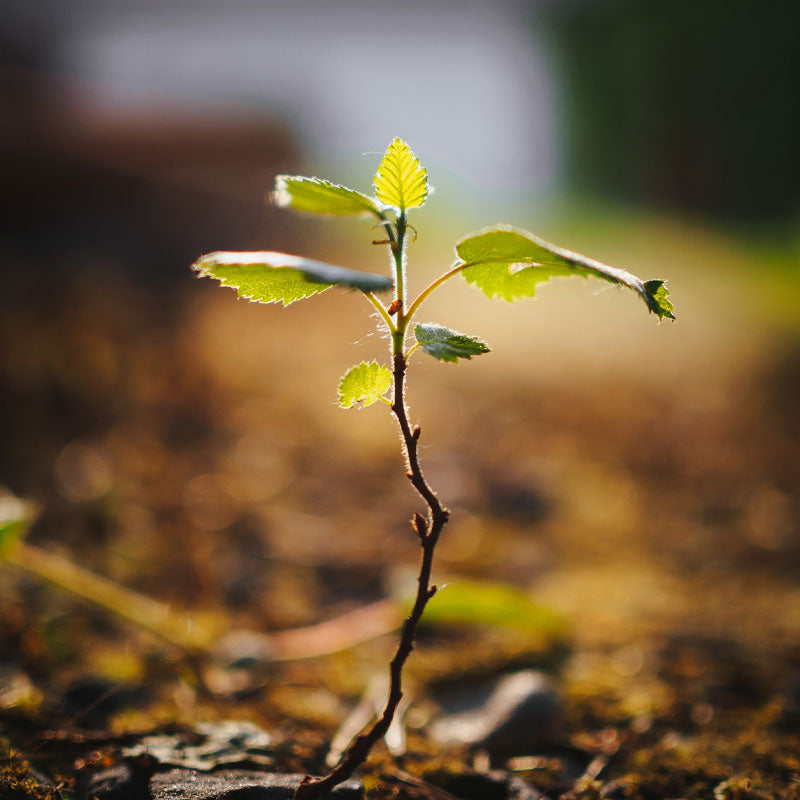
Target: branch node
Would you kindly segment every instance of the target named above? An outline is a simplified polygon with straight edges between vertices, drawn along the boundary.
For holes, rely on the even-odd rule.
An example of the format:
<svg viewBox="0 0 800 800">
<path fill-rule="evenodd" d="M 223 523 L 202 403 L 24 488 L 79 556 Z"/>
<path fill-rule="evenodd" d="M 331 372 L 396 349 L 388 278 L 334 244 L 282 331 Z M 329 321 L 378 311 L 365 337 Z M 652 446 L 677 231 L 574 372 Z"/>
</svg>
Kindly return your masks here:
<svg viewBox="0 0 800 800">
<path fill-rule="evenodd" d="M 421 429 L 419 426 L 415 426 L 413 430 L 412 431 L 412 437 L 414 441 L 415 441 L 419 440 L 421 433 Z"/>
<path fill-rule="evenodd" d="M 412 520 L 412 526 L 422 541 L 427 534 L 428 526 L 426 520 L 416 511 Z"/>
<path fill-rule="evenodd" d="M 430 599 L 435 595 L 438 590 L 438 586 L 434 584 L 429 588 L 428 593 L 428 599 Z"/>
</svg>

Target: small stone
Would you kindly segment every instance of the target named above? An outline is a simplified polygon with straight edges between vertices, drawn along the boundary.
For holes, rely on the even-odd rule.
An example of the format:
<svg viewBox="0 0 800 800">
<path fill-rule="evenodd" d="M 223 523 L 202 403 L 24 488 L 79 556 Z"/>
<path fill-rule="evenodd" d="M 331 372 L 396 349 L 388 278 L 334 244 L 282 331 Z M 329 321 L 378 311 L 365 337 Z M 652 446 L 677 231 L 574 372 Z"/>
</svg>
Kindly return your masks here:
<svg viewBox="0 0 800 800">
<path fill-rule="evenodd" d="M 431 737 L 441 745 L 462 745 L 485 750 L 491 755 L 505 757 L 529 754 L 555 741 L 561 720 L 562 701 L 547 676 L 538 671 L 527 670 L 507 675 L 492 683 L 481 686 L 465 688 L 441 702 L 446 713 L 431 725 Z"/>
<path fill-rule="evenodd" d="M 155 774 L 150 783 L 150 799 L 155 800 L 290 800 L 304 776 L 299 774 L 282 774 L 241 770 L 231 770 L 209 773 L 183 769 L 174 769 L 169 771 Z M 328 796 L 337 800 L 362 800 L 364 788 L 356 780 L 349 780 L 336 787 Z"/>
<path fill-rule="evenodd" d="M 121 763 L 112 767 L 94 772 L 79 779 L 76 788 L 76 797 L 80 800 L 145 800 L 149 799 L 148 780 L 151 773 L 139 769 L 136 764 L 126 763 Z"/>
<path fill-rule="evenodd" d="M 274 761 L 271 736 L 250 721 L 228 720 L 211 723 L 197 723 L 193 729 L 174 734 L 154 734 L 143 738 L 122 751 L 125 758 L 150 757 L 160 764 L 202 771 L 210 771 L 224 767 L 241 768 L 271 766 Z"/>
</svg>

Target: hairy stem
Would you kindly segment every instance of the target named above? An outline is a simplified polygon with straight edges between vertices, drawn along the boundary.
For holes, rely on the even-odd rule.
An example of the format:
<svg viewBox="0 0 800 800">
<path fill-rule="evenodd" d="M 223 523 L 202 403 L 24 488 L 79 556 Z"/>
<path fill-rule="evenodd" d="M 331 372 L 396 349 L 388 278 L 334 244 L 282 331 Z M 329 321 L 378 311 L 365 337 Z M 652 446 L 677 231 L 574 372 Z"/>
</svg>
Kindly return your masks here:
<svg viewBox="0 0 800 800">
<path fill-rule="evenodd" d="M 417 592 L 414 604 L 402 627 L 399 644 L 390 665 L 390 690 L 385 707 L 380 717 L 367 729 L 356 737 L 344 754 L 339 764 L 327 776 L 317 779 L 306 778 L 295 793 L 295 800 L 309 800 L 320 797 L 351 776 L 366 759 L 375 743 L 385 736 L 402 697 L 402 670 L 413 649 L 416 629 L 428 602 L 436 592 L 436 586 L 430 583 L 435 548 L 450 512 L 444 507 L 428 484 L 421 470 L 418 453 L 420 427 L 410 428 L 404 394 L 407 360 L 403 353 L 394 351 L 394 398 L 391 408 L 400 426 L 408 470 L 407 477 L 429 507 L 427 520 L 416 512 L 411 523 L 419 539 L 422 552 Z"/>
<path fill-rule="evenodd" d="M 361 290 L 365 297 L 374 307 L 392 335 L 396 332 L 396 327 L 386 310 L 381 303 L 372 292 Z"/>
</svg>

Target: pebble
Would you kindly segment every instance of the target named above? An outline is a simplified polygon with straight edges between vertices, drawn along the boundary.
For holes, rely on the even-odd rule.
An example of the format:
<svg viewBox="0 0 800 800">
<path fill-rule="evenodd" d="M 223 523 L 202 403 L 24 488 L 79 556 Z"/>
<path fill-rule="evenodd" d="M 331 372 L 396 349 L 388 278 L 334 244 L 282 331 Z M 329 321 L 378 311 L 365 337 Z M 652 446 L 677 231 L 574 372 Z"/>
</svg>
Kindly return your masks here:
<svg viewBox="0 0 800 800">
<path fill-rule="evenodd" d="M 158 773 L 151 778 L 150 789 L 152 800 L 290 800 L 304 776 L 300 774 L 283 774 L 236 770 L 229 770 L 212 773 L 201 773 L 190 770 L 174 769 L 168 772 Z M 337 800 L 362 800 L 364 788 L 356 780 L 349 780 L 336 787 L 328 796 Z"/>
<path fill-rule="evenodd" d="M 506 757 L 530 754 L 557 741 L 562 715 L 562 700 L 546 674 L 533 670 L 526 670 L 506 675 L 487 684 L 459 689 L 457 693 L 442 698 L 440 703 L 445 713 L 431 725 L 430 735 L 438 744 L 446 746 L 460 745 L 483 750 L 496 757 Z"/>
<path fill-rule="evenodd" d="M 192 730 L 174 734 L 156 734 L 144 737 L 133 745 L 123 749 L 123 756 L 132 760 L 141 756 L 155 759 L 158 764 L 204 771 L 210 771 L 224 767 L 235 768 L 257 768 L 272 765 L 274 761 L 271 735 L 250 722 L 238 720 L 226 720 L 213 723 L 197 723 Z"/>
<path fill-rule="evenodd" d="M 210 773 L 178 768 L 153 774 L 148 783 L 138 780 L 137 771 L 130 764 L 122 763 L 111 768 L 96 772 L 78 786 L 76 793 L 78 800 L 290 800 L 304 776 L 300 774 L 282 774 L 242 770 L 228 770 Z M 363 787 L 356 780 L 349 780 L 337 787 L 327 796 L 333 800 L 363 800 Z"/>
<path fill-rule="evenodd" d="M 148 785 L 151 772 L 145 773 L 134 763 L 121 762 L 115 766 L 97 771 L 79 778 L 76 784 L 76 796 L 78 800 L 147 800 L 150 795 Z"/>
</svg>

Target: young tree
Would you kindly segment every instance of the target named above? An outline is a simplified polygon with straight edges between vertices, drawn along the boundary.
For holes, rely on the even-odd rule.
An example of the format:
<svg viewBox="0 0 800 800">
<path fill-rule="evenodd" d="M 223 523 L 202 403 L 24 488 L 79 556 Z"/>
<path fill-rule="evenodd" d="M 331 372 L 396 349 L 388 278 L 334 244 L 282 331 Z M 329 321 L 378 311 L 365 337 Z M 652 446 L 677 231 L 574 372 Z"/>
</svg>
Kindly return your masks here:
<svg viewBox="0 0 800 800">
<path fill-rule="evenodd" d="M 410 357 L 418 348 L 438 360 L 454 362 L 489 352 L 489 347 L 480 339 L 435 323 L 417 323 L 410 329 L 426 299 L 457 274 L 492 298 L 510 301 L 533 296 L 538 284 L 556 277 L 594 277 L 633 291 L 659 319 L 675 319 L 664 280 L 643 281 L 627 271 L 609 266 L 547 242 L 526 231 L 501 224 L 467 236 L 455 243 L 456 262 L 408 303 L 407 252 L 409 212 L 424 205 L 428 196 L 427 172 L 406 143 L 396 138 L 389 146 L 374 177 L 374 194 L 370 196 L 318 178 L 278 175 L 273 198 L 277 205 L 303 212 L 336 216 L 362 216 L 375 219 L 386 235 L 378 244 L 386 244 L 390 255 L 391 275 L 364 273 L 297 256 L 274 252 L 217 252 L 201 257 L 192 267 L 200 276 L 213 278 L 253 302 L 289 304 L 337 286 L 358 290 L 375 311 L 390 340 L 389 363 L 363 362 L 347 371 L 339 383 L 339 402 L 342 408 L 365 407 L 382 400 L 395 416 L 401 433 L 408 478 L 428 508 L 425 516 L 415 511 L 411 524 L 422 551 L 416 599 L 403 625 L 397 649 L 390 663 L 390 689 L 383 713 L 353 741 L 335 768 L 324 778 L 306 778 L 295 795 L 300 800 L 319 797 L 349 777 L 366 759 L 373 745 L 386 734 L 402 696 L 402 669 L 413 648 L 416 628 L 436 588 L 431 579 L 435 549 L 450 513 L 424 477 L 419 458 L 420 427 L 411 424 L 405 398 L 406 375 Z M 377 294 L 392 290 L 393 294 L 385 306 Z"/>
</svg>

